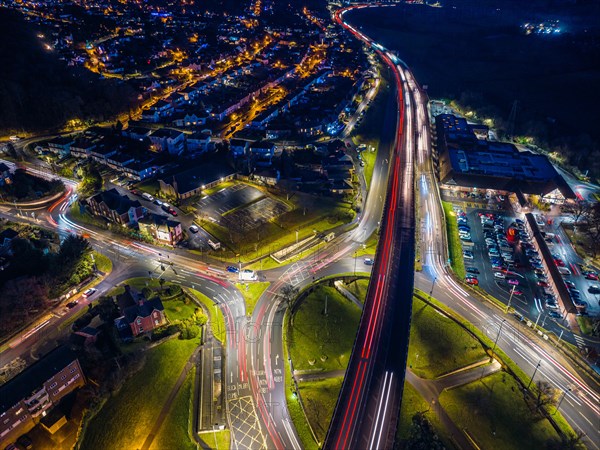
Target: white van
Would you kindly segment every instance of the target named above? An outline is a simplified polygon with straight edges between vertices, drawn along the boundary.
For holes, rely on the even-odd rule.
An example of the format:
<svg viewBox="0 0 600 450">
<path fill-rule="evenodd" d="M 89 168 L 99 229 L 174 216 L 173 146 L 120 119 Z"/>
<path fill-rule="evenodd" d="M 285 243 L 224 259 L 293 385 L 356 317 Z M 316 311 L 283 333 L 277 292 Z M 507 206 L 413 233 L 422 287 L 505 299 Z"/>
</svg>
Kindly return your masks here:
<svg viewBox="0 0 600 450">
<path fill-rule="evenodd" d="M 142 196 L 145 199 L 149 201 L 154 201 L 154 197 L 147 193 L 143 193 Z"/>
<path fill-rule="evenodd" d="M 571 275 L 571 271 L 567 268 L 565 267 L 557 267 L 558 271 L 563 275 Z"/>
</svg>

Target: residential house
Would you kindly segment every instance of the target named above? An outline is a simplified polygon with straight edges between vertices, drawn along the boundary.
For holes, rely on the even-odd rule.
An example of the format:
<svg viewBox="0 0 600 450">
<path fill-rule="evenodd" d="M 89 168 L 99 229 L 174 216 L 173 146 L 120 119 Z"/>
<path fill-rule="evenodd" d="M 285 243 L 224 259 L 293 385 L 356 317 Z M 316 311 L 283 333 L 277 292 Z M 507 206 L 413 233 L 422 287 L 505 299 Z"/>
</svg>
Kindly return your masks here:
<svg viewBox="0 0 600 450">
<path fill-rule="evenodd" d="M 185 135 L 183 132 L 174 129 L 166 128 L 162 128 L 153 132 L 149 137 L 156 151 L 160 152 L 167 151 L 171 154 L 179 155 L 184 151 Z"/>
<path fill-rule="evenodd" d="M 250 142 L 248 141 L 237 139 L 232 139 L 230 142 L 230 150 L 234 158 L 236 158 L 242 156 L 246 154 L 249 148 Z"/>
<path fill-rule="evenodd" d="M 75 353 L 66 346 L 60 346 L 30 366 L 14 378 L 0 386 L 0 448 L 6 448 L 19 437 L 28 432 L 59 403 L 61 399 L 78 388 L 85 385 L 85 377 Z"/>
<path fill-rule="evenodd" d="M 129 337 L 135 337 L 152 331 L 166 324 L 167 320 L 161 300 L 157 297 L 150 300 L 145 299 L 141 294 L 135 292 L 129 295 L 136 299 L 136 303 L 121 310 L 123 315 L 115 320 L 115 325 L 122 339 L 126 339 Z M 135 290 L 129 288 L 130 293 Z"/>
<path fill-rule="evenodd" d="M 174 245 L 183 239 L 183 235 L 181 223 L 167 216 L 155 214 L 149 214 L 138 222 L 140 232 L 145 233 L 151 236 L 156 240 L 163 244 Z"/>
<path fill-rule="evenodd" d="M 146 161 L 135 161 L 124 166 L 123 170 L 126 175 L 132 179 L 140 181 L 148 178 L 154 175 L 157 171 L 157 167 L 152 164 L 154 160 L 148 160 Z"/>
<path fill-rule="evenodd" d="M 111 156 L 106 158 L 106 162 L 109 167 L 115 170 L 124 171 L 125 166 L 135 161 L 134 157 L 130 155 L 118 152 Z"/>
<path fill-rule="evenodd" d="M 163 178 L 159 179 L 160 190 L 165 194 L 175 196 L 179 199 L 184 199 L 200 193 L 203 189 L 207 189 L 213 187 L 222 182 L 233 179 L 235 175 L 232 169 L 223 164 L 213 163 L 205 163 L 200 166 L 167 176 Z"/>
<path fill-rule="evenodd" d="M 185 127 L 198 126 L 205 125 L 207 120 L 206 115 L 202 114 L 197 114 L 193 112 L 182 112 L 174 115 L 172 119 L 173 125 L 179 127 Z"/>
<path fill-rule="evenodd" d="M 142 140 L 145 138 L 149 137 L 152 132 L 152 129 L 144 127 L 134 126 L 135 127 L 130 127 L 122 131 L 123 135 L 132 139 Z"/>
<path fill-rule="evenodd" d="M 0 234 L 0 254 L 4 255 L 8 255 L 12 254 L 12 247 L 11 247 L 13 239 L 17 237 L 19 233 L 11 228 L 5 228 Z"/>
<path fill-rule="evenodd" d="M 70 152 L 71 147 L 74 142 L 73 138 L 64 136 L 63 138 L 59 136 L 47 142 L 49 151 L 58 155 L 62 158 L 68 156 Z"/>
<path fill-rule="evenodd" d="M 12 183 L 12 174 L 10 168 L 4 163 L 0 163 L 0 186 L 4 186 L 4 185 Z"/>
<path fill-rule="evenodd" d="M 270 168 L 256 171 L 252 174 L 252 178 L 255 182 L 266 185 L 271 186 L 275 186 L 279 182 L 280 178 L 280 171 Z"/>
<path fill-rule="evenodd" d="M 271 166 L 273 157 L 275 152 L 275 143 L 268 141 L 259 141 L 251 144 L 250 147 L 250 154 L 251 154 L 255 164 L 258 166 Z"/>
<path fill-rule="evenodd" d="M 116 148 L 102 145 L 91 150 L 90 157 L 95 161 L 103 165 L 107 165 L 107 159 L 117 154 L 118 150 Z"/>
<path fill-rule="evenodd" d="M 132 200 L 126 195 L 122 195 L 114 188 L 107 191 L 101 192 L 93 196 L 88 199 L 88 204 L 93 214 L 99 216 L 105 217 L 112 222 L 124 225 L 136 224 L 144 215 L 144 209 L 138 200 Z"/>
<path fill-rule="evenodd" d="M 194 153 L 203 153 L 207 151 L 209 147 L 211 140 L 211 136 L 209 133 L 199 132 L 195 132 L 192 134 L 187 136 L 187 148 L 189 152 Z"/>
<path fill-rule="evenodd" d="M 89 139 L 85 138 L 80 138 L 75 141 L 71 147 L 70 152 L 71 156 L 78 158 L 88 158 L 90 155 L 92 150 L 96 148 L 97 144 L 93 141 Z"/>
</svg>

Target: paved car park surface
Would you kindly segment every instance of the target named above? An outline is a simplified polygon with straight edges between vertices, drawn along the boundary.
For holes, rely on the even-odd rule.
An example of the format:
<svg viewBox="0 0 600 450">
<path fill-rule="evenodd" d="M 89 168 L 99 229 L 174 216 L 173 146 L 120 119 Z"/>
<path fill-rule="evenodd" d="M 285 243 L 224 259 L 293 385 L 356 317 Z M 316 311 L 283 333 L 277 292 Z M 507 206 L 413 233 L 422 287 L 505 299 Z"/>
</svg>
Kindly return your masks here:
<svg viewBox="0 0 600 450">
<path fill-rule="evenodd" d="M 519 313 L 530 320 L 559 335 L 567 325 L 557 299 L 542 261 L 542 257 L 535 249 L 522 217 L 507 206 L 500 211 L 495 204 L 489 209 L 464 207 L 454 205 L 460 232 L 462 224 L 463 249 L 468 257 L 464 258 L 466 273 L 466 282 L 478 286 L 506 304 L 510 304 Z M 545 240 L 549 247 L 556 265 L 565 267 L 563 278 L 576 301 L 585 301 L 588 306 L 578 311 L 596 316 L 600 311 L 598 300 L 600 296 L 600 282 L 586 279 L 582 273 L 583 262 L 573 249 L 558 223 L 536 214 L 538 225 L 545 235 Z M 584 346 L 584 342 L 576 335 L 575 340 L 579 346 Z M 599 290 L 589 293 L 590 286 L 598 286 Z M 514 234 L 514 240 L 509 238 L 508 233 Z M 588 276 L 595 277 L 594 272 Z"/>
<path fill-rule="evenodd" d="M 203 216 L 208 218 L 218 223 L 222 215 L 233 209 L 238 208 L 246 204 L 256 201 L 265 195 L 261 191 L 251 186 L 240 183 L 222 189 L 211 195 L 203 198 L 198 202 L 199 213 Z"/>
</svg>

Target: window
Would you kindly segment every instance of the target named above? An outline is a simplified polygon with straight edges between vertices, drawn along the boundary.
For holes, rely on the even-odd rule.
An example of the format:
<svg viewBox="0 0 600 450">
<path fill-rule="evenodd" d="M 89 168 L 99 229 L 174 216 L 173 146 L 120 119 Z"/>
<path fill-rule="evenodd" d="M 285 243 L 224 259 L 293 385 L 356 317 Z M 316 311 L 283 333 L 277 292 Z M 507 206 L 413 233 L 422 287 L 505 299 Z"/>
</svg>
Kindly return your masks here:
<svg viewBox="0 0 600 450">
<path fill-rule="evenodd" d="M 49 388 L 52 389 L 57 386 L 57 384 L 59 383 L 55 382 L 51 384 Z"/>
<path fill-rule="evenodd" d="M 159 325 L 159 321 L 157 320 L 155 320 L 155 326 L 158 326 Z"/>
<path fill-rule="evenodd" d="M 136 323 L 138 324 L 136 325 L 141 325 L 142 323 L 142 322 L 141 318 L 138 318 Z"/>
<path fill-rule="evenodd" d="M 61 380 L 64 380 L 66 377 L 66 375 L 62 375 L 61 378 Z"/>
<path fill-rule="evenodd" d="M 78 368 L 74 367 L 70 369 L 70 373 L 72 373 L 76 371 L 77 369 Z"/>
</svg>

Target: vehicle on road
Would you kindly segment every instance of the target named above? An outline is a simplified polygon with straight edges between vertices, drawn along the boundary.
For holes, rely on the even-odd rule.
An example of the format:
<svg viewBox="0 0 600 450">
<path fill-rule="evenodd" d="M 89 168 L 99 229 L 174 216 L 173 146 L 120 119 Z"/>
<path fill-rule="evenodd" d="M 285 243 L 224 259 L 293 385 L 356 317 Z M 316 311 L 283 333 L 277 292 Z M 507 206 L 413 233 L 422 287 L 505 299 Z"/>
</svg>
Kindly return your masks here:
<svg viewBox="0 0 600 450">
<path fill-rule="evenodd" d="M 155 205 L 162 206 L 163 203 L 158 199 L 155 199 L 153 202 Z"/>
<path fill-rule="evenodd" d="M 192 233 L 197 233 L 199 231 L 199 227 L 196 225 L 194 224 L 190 226 L 189 229 Z"/>
<path fill-rule="evenodd" d="M 93 294 L 97 292 L 97 289 L 93 288 L 90 288 L 83 292 L 83 296 L 86 298 L 88 298 L 92 296 Z"/>
<path fill-rule="evenodd" d="M 66 306 L 68 309 L 72 309 L 74 307 L 78 304 L 78 300 L 73 300 L 75 301 L 72 301 L 66 304 Z"/>
<path fill-rule="evenodd" d="M 367 265 L 372 265 L 374 264 L 374 260 L 371 258 L 365 258 L 364 260 L 364 264 Z"/>
<path fill-rule="evenodd" d="M 171 208 L 169 208 L 168 211 L 168 213 L 174 216 L 177 216 L 178 214 L 175 209 Z"/>
<path fill-rule="evenodd" d="M 147 200 L 152 202 L 153 200 L 154 202 L 154 197 L 149 194 L 144 192 L 143 194 L 142 192 L 142 197 Z"/>
<path fill-rule="evenodd" d="M 239 268 L 234 266 L 227 266 L 226 270 L 231 273 L 239 273 Z"/>
</svg>

